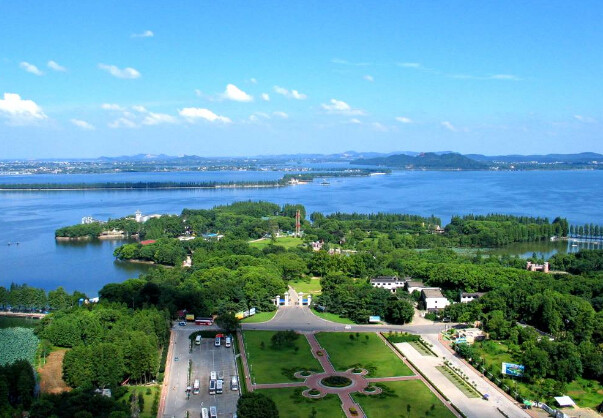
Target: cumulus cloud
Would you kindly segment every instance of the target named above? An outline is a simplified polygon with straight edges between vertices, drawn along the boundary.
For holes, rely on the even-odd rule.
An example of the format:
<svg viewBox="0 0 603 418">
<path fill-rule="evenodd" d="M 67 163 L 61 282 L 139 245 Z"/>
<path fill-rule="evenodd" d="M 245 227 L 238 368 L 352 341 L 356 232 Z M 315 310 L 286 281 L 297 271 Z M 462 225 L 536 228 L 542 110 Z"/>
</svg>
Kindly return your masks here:
<svg viewBox="0 0 603 418">
<path fill-rule="evenodd" d="M 441 121 L 441 125 L 445 128 L 453 132 L 458 132 L 458 130 L 451 122 L 447 121 L 443 121 L 442 123 Z"/>
<path fill-rule="evenodd" d="M 48 60 L 47 66 L 51 69 L 58 72 L 66 72 L 67 70 L 67 68 L 63 66 L 52 60 L 50 60 L 49 62 Z"/>
<path fill-rule="evenodd" d="M 146 38 L 153 37 L 154 35 L 154 33 L 150 30 L 146 30 L 142 32 L 137 34 L 136 33 L 131 35 L 132 38 Z"/>
<path fill-rule="evenodd" d="M 290 90 L 282 87 L 276 86 L 274 86 L 273 90 L 274 88 L 275 93 L 282 95 L 286 97 L 291 98 L 298 100 L 303 100 L 307 98 L 307 95 L 301 93 L 297 90 Z"/>
<path fill-rule="evenodd" d="M 140 72 L 133 68 L 128 67 L 121 69 L 116 66 L 103 64 L 102 63 L 97 66 L 101 69 L 105 71 L 117 78 L 128 79 L 136 79 L 141 76 Z"/>
<path fill-rule="evenodd" d="M 12 125 L 23 125 L 47 119 L 47 117 L 42 110 L 33 100 L 22 100 L 19 94 L 11 93 L 4 93 L 3 99 L 0 99 L 0 115 L 8 119 L 8 123 Z"/>
<path fill-rule="evenodd" d="M 36 66 L 27 62 L 23 61 L 19 65 L 21 69 L 25 70 L 25 71 L 38 76 L 42 76 L 44 73 Z"/>
<path fill-rule="evenodd" d="M 124 110 L 124 108 L 117 104 L 116 104 L 105 103 L 101 105 L 101 108 L 105 110 L 112 110 L 119 111 Z"/>
<path fill-rule="evenodd" d="M 253 97 L 243 91 L 233 84 L 228 84 L 225 91 L 222 96 L 224 99 L 242 102 L 249 102 L 253 101 Z"/>
<path fill-rule="evenodd" d="M 355 109 L 345 102 L 335 99 L 331 99 L 329 104 L 321 104 L 321 107 L 329 113 L 333 113 L 349 115 L 363 115 L 364 111 L 360 109 Z"/>
<path fill-rule="evenodd" d="M 255 78 L 251 78 L 250 81 L 252 84 L 257 84 L 257 79 Z"/>
<path fill-rule="evenodd" d="M 190 107 L 179 110 L 179 114 L 190 122 L 194 122 L 195 120 L 202 119 L 212 122 L 230 123 L 231 119 L 224 116 L 220 116 L 216 114 L 210 110 L 205 108 L 198 108 Z"/>
<path fill-rule="evenodd" d="M 266 101 L 270 101 L 270 97 L 269 94 L 265 93 L 262 93 L 261 96 L 262 100 Z"/>
<path fill-rule="evenodd" d="M 129 119 L 123 117 L 109 123 L 108 126 L 115 129 L 118 128 L 137 128 L 138 126 L 135 122 Z"/>
<path fill-rule="evenodd" d="M 140 113 L 145 113 L 149 112 L 147 110 L 144 106 L 139 105 L 135 105 L 131 107 L 133 108 L 132 109 Z"/>
<path fill-rule="evenodd" d="M 86 130 L 94 130 L 95 128 L 93 125 L 85 121 L 76 119 L 70 119 L 71 123 L 80 128 Z"/>
<path fill-rule="evenodd" d="M 272 113 L 275 117 L 279 117 L 280 118 L 285 119 L 289 118 L 289 115 L 286 113 L 282 111 L 276 111 Z"/>
<path fill-rule="evenodd" d="M 372 82 L 374 81 L 374 77 L 370 75 L 365 75 L 364 74 L 363 79 L 367 81 Z"/>
<path fill-rule="evenodd" d="M 395 120 L 401 123 L 408 124 L 413 123 L 412 119 L 402 116 L 398 116 L 400 117 L 396 117 Z"/>
<path fill-rule="evenodd" d="M 145 117 L 142 122 L 143 125 L 156 125 L 165 123 L 172 124 L 177 122 L 177 119 L 171 115 L 151 112 L 149 112 Z"/>
</svg>

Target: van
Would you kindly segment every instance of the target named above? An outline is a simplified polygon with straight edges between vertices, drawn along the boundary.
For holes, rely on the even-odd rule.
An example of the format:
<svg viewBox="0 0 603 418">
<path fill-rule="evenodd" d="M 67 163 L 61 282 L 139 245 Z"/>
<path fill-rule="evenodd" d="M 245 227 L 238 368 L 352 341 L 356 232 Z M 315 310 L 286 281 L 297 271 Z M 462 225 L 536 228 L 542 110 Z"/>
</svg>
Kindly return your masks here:
<svg viewBox="0 0 603 418">
<path fill-rule="evenodd" d="M 223 392 L 223 381 L 222 379 L 218 379 L 216 382 L 216 394 L 222 394 Z"/>
<path fill-rule="evenodd" d="M 210 406 L 210 418 L 217 418 L 217 410 L 216 406 Z"/>
<path fill-rule="evenodd" d="M 238 379 L 237 376 L 232 376 L 231 379 L 230 386 L 231 390 L 236 391 L 238 391 L 239 387 L 238 383 Z"/>
<path fill-rule="evenodd" d="M 216 380 L 217 378 L 217 373 L 215 371 L 211 371 L 210 374 L 210 380 Z"/>
<path fill-rule="evenodd" d="M 196 345 L 200 345 L 201 343 L 201 338 L 203 338 L 199 335 L 197 335 L 195 339 L 195 343 Z"/>
<path fill-rule="evenodd" d="M 216 393 L 216 380 L 210 380 L 209 385 L 209 394 L 211 395 L 215 395 Z"/>
<path fill-rule="evenodd" d="M 226 337 L 225 342 L 225 347 L 230 348 L 231 346 L 231 337 Z"/>
<path fill-rule="evenodd" d="M 199 379 L 195 379 L 193 387 L 193 394 L 199 394 L 200 390 L 200 384 Z"/>
<path fill-rule="evenodd" d="M 202 408 L 201 413 L 201 418 L 209 418 L 209 413 L 208 408 Z"/>
<path fill-rule="evenodd" d="M 215 340 L 215 347 L 220 347 L 221 343 L 221 341 L 220 337 L 216 337 Z"/>
</svg>

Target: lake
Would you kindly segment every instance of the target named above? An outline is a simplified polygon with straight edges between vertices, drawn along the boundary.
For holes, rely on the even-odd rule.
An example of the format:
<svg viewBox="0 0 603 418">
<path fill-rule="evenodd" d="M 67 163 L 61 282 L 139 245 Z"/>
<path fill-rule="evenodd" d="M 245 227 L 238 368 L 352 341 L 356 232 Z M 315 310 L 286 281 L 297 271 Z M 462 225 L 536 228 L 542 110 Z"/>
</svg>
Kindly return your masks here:
<svg viewBox="0 0 603 418">
<path fill-rule="evenodd" d="M 241 200 L 266 200 L 280 204 L 299 203 L 304 204 L 308 212 L 393 212 L 439 216 L 446 225 L 452 215 L 499 213 L 530 216 L 565 217 L 573 224 L 595 223 L 603 225 L 603 171 L 527 171 L 523 172 L 463 171 L 454 172 L 428 171 L 395 171 L 391 174 L 354 178 L 333 178 L 327 187 L 318 180 L 311 184 L 277 188 L 212 189 L 110 191 L 92 191 L 0 192 L 0 286 L 8 286 L 13 282 L 49 289 L 62 285 L 69 291 L 78 289 L 93 297 L 104 284 L 131 278 L 152 267 L 115 261 L 111 253 L 122 242 L 112 241 L 72 242 L 55 242 L 54 229 L 80 222 L 82 217 L 89 216 L 99 219 L 122 217 L 140 210 L 145 214 L 156 213 L 179 214 L 183 208 L 208 208 Z M 180 172 L 72 175 L 0 176 L 0 183 L 36 183 L 158 181 L 247 181 L 278 179 L 285 173 L 276 171 L 222 171 L 218 172 Z M 529 247 L 521 247 L 514 254 L 532 253 Z M 552 253 L 544 247 L 542 254 Z"/>
</svg>

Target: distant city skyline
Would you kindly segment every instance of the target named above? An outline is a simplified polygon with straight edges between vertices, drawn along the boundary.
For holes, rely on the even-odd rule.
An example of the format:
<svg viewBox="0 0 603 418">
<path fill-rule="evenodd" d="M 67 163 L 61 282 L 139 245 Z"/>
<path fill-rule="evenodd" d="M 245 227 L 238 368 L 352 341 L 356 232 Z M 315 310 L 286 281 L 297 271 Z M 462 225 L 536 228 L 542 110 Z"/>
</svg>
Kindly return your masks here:
<svg viewBox="0 0 603 418">
<path fill-rule="evenodd" d="M 144 154 L 219 156 L 252 156 L 274 154 L 364 152 L 443 151 L 492 155 L 603 152 L 603 63 L 602 2 L 592 0 L 574 3 L 562 1 L 504 2 L 341 2 L 308 1 L 296 3 L 231 1 L 227 2 L 184 1 L 173 4 L 117 1 L 72 3 L 11 2 L 0 0 L 0 136 L 3 144 L 0 159 L 39 158 L 84 158 Z"/>
</svg>

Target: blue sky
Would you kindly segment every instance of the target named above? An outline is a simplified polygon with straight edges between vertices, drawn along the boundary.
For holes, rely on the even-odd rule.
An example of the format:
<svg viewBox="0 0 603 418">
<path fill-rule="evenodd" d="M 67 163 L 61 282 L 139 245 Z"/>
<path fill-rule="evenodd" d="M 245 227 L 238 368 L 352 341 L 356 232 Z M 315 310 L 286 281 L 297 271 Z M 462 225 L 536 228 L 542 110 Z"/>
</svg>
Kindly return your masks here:
<svg viewBox="0 0 603 418">
<path fill-rule="evenodd" d="M 400 150 L 427 151 L 447 150 L 485 154 L 575 152 L 588 151 L 603 152 L 603 1 L 442 1 L 344 1 L 204 1 L 150 2 L 146 1 L 52 2 L 0 0 L 0 158 L 90 157 L 142 153 L 193 154 L 206 156 L 358 151 L 390 152 Z"/>
</svg>

